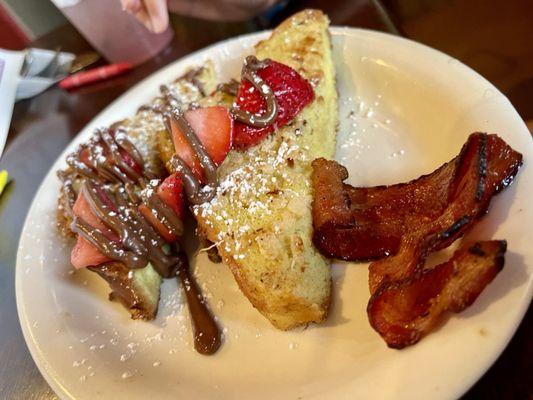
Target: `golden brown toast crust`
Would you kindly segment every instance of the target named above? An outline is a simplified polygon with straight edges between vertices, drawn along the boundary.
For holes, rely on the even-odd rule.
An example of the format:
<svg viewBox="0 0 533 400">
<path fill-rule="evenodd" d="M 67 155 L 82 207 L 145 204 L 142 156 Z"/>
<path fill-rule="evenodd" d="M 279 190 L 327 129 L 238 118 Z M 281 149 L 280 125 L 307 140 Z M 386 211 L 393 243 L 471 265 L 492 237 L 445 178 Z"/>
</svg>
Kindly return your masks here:
<svg viewBox="0 0 533 400">
<path fill-rule="evenodd" d="M 266 316 L 275 327 L 282 330 L 289 330 L 301 325 L 312 322 L 317 323 L 321 323 L 326 319 L 332 299 L 332 284 L 330 281 L 329 286 L 329 293 L 324 299 L 322 303 L 315 307 L 302 299 L 294 296 L 288 296 L 279 300 L 286 304 L 286 311 L 289 312 L 293 309 L 298 309 L 298 320 L 293 323 L 288 324 L 284 321 L 280 321 L 273 315 Z M 241 272 L 243 267 L 242 263 L 235 261 L 232 254 L 224 251 L 219 247 L 218 249 L 223 261 L 230 269 L 240 289 L 256 309 L 263 314 L 271 307 L 268 301 L 263 295 L 257 293 L 256 286 L 250 283 L 246 277 L 242 276 Z M 205 237 L 214 237 L 213 233 L 199 233 Z M 276 312 L 280 312 L 279 307 Z"/>
</svg>

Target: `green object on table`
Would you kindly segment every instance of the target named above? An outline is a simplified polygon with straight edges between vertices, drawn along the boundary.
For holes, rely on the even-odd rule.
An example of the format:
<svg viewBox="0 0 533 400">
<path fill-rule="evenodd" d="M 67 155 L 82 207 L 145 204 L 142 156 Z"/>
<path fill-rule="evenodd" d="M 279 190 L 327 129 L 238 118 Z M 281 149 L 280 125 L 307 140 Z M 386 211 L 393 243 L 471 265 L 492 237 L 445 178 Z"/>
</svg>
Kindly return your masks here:
<svg viewBox="0 0 533 400">
<path fill-rule="evenodd" d="M 0 195 L 1 195 L 4 189 L 7 184 L 8 180 L 8 174 L 6 170 L 2 170 L 1 172 L 0 170 Z"/>
</svg>

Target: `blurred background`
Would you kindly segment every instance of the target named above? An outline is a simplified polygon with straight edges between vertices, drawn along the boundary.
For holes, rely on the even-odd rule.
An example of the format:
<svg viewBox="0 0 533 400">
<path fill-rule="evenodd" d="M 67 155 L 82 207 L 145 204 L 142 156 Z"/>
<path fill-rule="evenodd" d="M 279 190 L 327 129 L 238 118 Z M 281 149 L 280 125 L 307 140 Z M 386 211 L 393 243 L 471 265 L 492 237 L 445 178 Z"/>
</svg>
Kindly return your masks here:
<svg viewBox="0 0 533 400">
<path fill-rule="evenodd" d="M 328 14 L 333 24 L 372 29 L 406 37 L 440 50 L 460 60 L 488 79 L 507 96 L 532 132 L 533 128 L 533 0 L 193 0 L 168 0 L 171 27 L 158 35 L 148 32 L 144 25 L 150 25 L 142 11 L 135 12 L 136 2 L 157 0 L 37 0 L 0 0 L 0 49 L 22 50 L 31 47 L 70 52 L 79 60 L 92 61 L 81 66 L 96 68 L 120 61 L 130 61 L 135 68 L 128 73 L 68 91 L 52 86 L 38 96 L 17 102 L 14 107 L 5 152 L 0 161 L 0 168 L 9 171 L 12 181 L 0 199 L 0 295 L 2 301 L 0 305 L 0 399 L 57 399 L 36 368 L 28 352 L 19 327 L 13 286 L 18 237 L 31 201 L 46 172 L 67 144 L 94 116 L 125 91 L 161 67 L 205 46 L 236 35 L 271 28 L 293 13 L 305 8 L 319 8 Z M 533 399 L 533 330 L 531 308 L 509 346 L 484 377 L 465 395 L 464 399 Z M 213 6 L 222 3 L 241 6 L 235 8 Z M 240 13 L 244 4 L 250 9 L 248 13 Z M 121 10 L 130 6 L 130 15 Z"/>
<path fill-rule="evenodd" d="M 241 23 L 219 23 L 215 29 L 191 29 L 199 24 L 207 26 L 208 21 L 176 14 L 171 16 L 171 22 L 180 37 L 186 39 L 189 34 L 199 35 L 194 41 L 196 46 L 201 47 L 213 41 L 240 33 L 262 29 L 272 25 L 298 9 L 309 7 L 321 8 L 328 13 L 334 24 L 356 26 L 393 32 L 426 44 L 457 58 L 483 75 L 505 93 L 526 121 L 533 120 L 533 8 L 533 0 L 382 0 L 323 1 L 319 0 L 304 1 L 295 0 L 282 2 L 273 10 Z M 38 38 L 49 35 L 69 23 L 56 6 L 50 0 L 0 0 L 0 48 L 22 49 Z"/>
</svg>

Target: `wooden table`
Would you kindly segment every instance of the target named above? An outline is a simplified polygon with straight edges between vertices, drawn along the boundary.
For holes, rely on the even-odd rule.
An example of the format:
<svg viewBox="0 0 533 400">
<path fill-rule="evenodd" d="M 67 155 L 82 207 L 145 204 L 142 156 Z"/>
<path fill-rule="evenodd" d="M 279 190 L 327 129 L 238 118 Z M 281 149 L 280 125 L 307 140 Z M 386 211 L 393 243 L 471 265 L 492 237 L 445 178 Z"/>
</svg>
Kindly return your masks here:
<svg viewBox="0 0 533 400">
<path fill-rule="evenodd" d="M 6 151 L 0 163 L 0 169 L 6 168 L 14 179 L 0 200 L 0 315 L 0 399 L 55 399 L 56 397 L 41 376 L 32 360 L 22 337 L 16 310 L 14 284 L 15 266 L 18 241 L 24 219 L 37 188 L 55 159 L 77 132 L 114 99 L 142 79 L 163 66 L 195 50 L 227 37 L 268 27 L 269 24 L 259 19 L 237 24 L 210 23 L 182 18 L 173 18 L 177 34 L 168 48 L 155 58 L 139 67 L 127 75 L 69 93 L 54 87 L 34 99 L 16 103 Z M 532 372 L 532 313 L 530 309 L 514 338 L 503 354 L 478 383 L 465 395 L 464 399 L 524 399 L 533 397 Z M 470 13 L 476 12 L 476 1 L 458 2 L 437 2 L 446 9 L 426 9 L 424 13 L 402 8 L 407 2 L 411 6 L 428 2 L 384 1 L 398 30 L 411 38 L 418 39 L 467 61 L 472 49 L 454 38 L 465 27 L 461 25 L 449 35 L 435 34 L 433 26 L 447 26 L 447 19 L 455 21 L 463 19 L 467 24 Z M 533 79 L 533 51 L 525 48 L 521 50 L 521 67 L 511 71 L 507 68 L 505 76 L 499 80 L 497 73 L 501 73 L 502 66 L 489 57 L 486 64 L 475 57 L 473 64 L 508 94 L 525 119 L 533 119 Z M 326 3 L 317 1 L 294 1 L 288 9 L 274 19 L 273 23 L 300 8 L 321 5 L 331 17 L 333 24 L 357 26 L 384 30 L 391 29 L 373 1 L 332 1 Z M 32 46 L 52 49 L 59 45 L 66 51 L 77 53 L 90 50 L 90 46 L 71 26 L 67 25 L 36 41 Z M 516 13 L 505 28 L 507 33 L 513 37 L 513 26 L 522 30 L 515 39 L 530 44 L 533 40 L 533 7 L 525 2 L 517 0 L 509 2 Z M 489 16 L 501 20 L 498 1 L 485 2 L 480 7 L 484 9 L 482 22 L 491 23 Z M 458 7 L 468 6 L 454 14 L 450 9 L 450 3 L 462 3 Z M 475 40 L 485 46 L 484 38 L 477 34 Z M 487 3 L 493 3 L 492 11 L 486 12 Z M 531 29 L 522 26 L 524 20 L 531 24 Z M 521 84 L 525 89 L 519 90 Z"/>
</svg>

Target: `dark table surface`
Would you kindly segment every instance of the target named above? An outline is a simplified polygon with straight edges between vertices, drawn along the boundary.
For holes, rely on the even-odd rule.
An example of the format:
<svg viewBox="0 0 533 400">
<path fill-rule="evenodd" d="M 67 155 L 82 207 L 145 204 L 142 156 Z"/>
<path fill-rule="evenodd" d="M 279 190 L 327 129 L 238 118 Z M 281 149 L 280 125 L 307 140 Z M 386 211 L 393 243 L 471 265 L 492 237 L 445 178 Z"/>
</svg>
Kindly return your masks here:
<svg viewBox="0 0 533 400">
<path fill-rule="evenodd" d="M 396 32 L 444 51 L 470 65 L 490 80 L 506 94 L 530 127 L 533 119 L 533 9 L 533 3 L 526 0 L 500 1 L 471 0 L 459 2 L 455 1 L 394 0 L 379 2 L 363 0 L 349 1 L 332 0 L 327 2 L 317 1 L 293 1 L 288 8 L 269 21 L 260 18 L 242 23 L 215 23 L 174 16 L 173 23 L 177 34 L 167 49 L 156 57 L 126 75 L 68 93 L 55 87 L 32 99 L 16 103 L 6 149 L 0 163 L 0 169 L 8 169 L 13 180 L 0 199 L 0 318 L 0 399 L 55 399 L 56 397 L 37 370 L 26 347 L 19 325 L 15 301 L 14 282 L 16 255 L 19 237 L 25 217 L 37 188 L 55 159 L 68 143 L 95 115 L 126 90 L 164 65 L 211 43 L 239 34 L 267 28 L 298 9 L 309 7 L 321 8 L 330 15 L 333 24 L 355 26 Z M 533 399 L 532 311 L 531 307 L 505 352 L 474 387 L 465 395 L 464 399 Z M 92 49 L 71 25 L 66 25 L 35 41 L 32 46 L 52 49 L 59 45 L 65 50 L 78 54 Z"/>
</svg>

